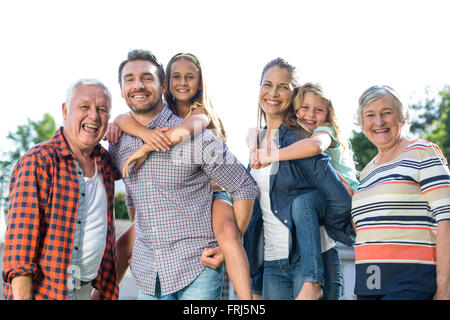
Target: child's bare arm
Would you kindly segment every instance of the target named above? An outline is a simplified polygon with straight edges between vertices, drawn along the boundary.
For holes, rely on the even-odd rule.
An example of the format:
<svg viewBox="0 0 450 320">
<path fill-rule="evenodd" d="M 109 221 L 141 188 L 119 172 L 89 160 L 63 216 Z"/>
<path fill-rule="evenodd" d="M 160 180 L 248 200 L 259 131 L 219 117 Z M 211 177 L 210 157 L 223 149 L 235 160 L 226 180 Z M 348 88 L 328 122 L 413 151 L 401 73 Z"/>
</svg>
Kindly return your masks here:
<svg viewBox="0 0 450 320">
<path fill-rule="evenodd" d="M 150 129 L 142 125 L 133 118 L 131 114 L 123 114 L 117 117 L 114 121 L 123 131 L 131 135 L 139 137 L 147 144 L 155 148 L 155 150 L 168 150 L 171 145 L 174 145 L 199 133 L 210 125 L 210 120 L 203 107 L 198 107 L 192 111 L 192 112 L 185 120 L 182 124 L 169 129 Z"/>
<path fill-rule="evenodd" d="M 198 134 L 208 127 L 211 121 L 204 108 L 202 107 L 198 107 L 193 110 L 190 115 L 186 117 L 183 123 L 179 125 L 169 129 L 165 132 L 166 136 L 170 139 L 172 145 L 177 144 Z"/>
<path fill-rule="evenodd" d="M 320 131 L 315 133 L 309 138 L 303 139 L 294 143 L 288 147 L 282 148 L 278 150 L 274 150 L 273 151 L 274 147 L 269 151 L 265 149 L 260 149 L 258 152 L 259 159 L 262 165 L 263 165 L 278 161 L 285 161 L 298 159 L 311 157 L 321 153 L 325 151 L 330 146 L 332 141 L 330 135 L 324 131 Z"/>
<path fill-rule="evenodd" d="M 185 119 L 184 123 L 169 129 L 168 128 L 160 129 L 160 131 L 166 139 L 169 139 L 171 145 L 175 145 L 186 139 L 189 139 L 191 136 L 199 133 L 209 125 L 210 121 L 203 108 L 200 107 L 193 110 L 193 112 Z M 124 177 L 129 176 L 129 168 L 131 164 L 135 163 L 133 170 L 136 171 L 147 158 L 149 152 L 154 151 L 161 151 L 156 142 L 148 143 L 143 139 L 145 144 L 129 157 L 122 168 L 122 173 Z M 136 120 L 132 119 L 138 126 L 145 129 L 146 133 L 142 132 L 144 136 L 148 134 L 149 129 L 142 126 Z M 132 123 L 126 117 L 122 117 L 122 121 L 125 122 Z M 133 118 L 130 115 L 129 118 Z"/>
<path fill-rule="evenodd" d="M 129 134 L 140 138 L 147 144 L 152 147 L 156 150 L 161 151 L 166 151 L 170 148 L 171 142 L 164 132 L 168 129 L 159 129 L 161 128 L 150 129 L 144 126 L 134 119 L 130 113 L 125 113 L 118 116 L 113 122 L 123 131 Z"/>
<path fill-rule="evenodd" d="M 130 174 L 129 168 L 131 164 L 135 163 L 132 170 L 136 171 L 142 164 L 147 158 L 148 154 L 152 151 L 155 151 L 155 149 L 147 144 L 144 144 L 127 159 L 123 166 L 122 171 L 122 176 L 125 178 L 129 176 Z"/>
</svg>

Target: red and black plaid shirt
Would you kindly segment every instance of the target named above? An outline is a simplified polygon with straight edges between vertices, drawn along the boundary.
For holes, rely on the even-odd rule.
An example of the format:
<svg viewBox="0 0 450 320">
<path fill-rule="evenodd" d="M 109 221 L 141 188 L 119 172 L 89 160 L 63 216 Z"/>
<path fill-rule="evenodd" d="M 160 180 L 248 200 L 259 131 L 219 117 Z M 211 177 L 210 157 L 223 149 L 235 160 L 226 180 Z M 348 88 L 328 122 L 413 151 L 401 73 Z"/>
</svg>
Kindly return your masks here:
<svg viewBox="0 0 450 320">
<path fill-rule="evenodd" d="M 10 201 L 8 217 L 8 226 L 4 250 L 4 263 L 3 274 L 5 299 L 12 299 L 11 279 L 17 276 L 31 275 L 33 280 L 33 291 L 34 299 L 68 299 L 72 290 L 68 284 L 71 260 L 74 248 L 74 236 L 77 223 L 77 216 L 80 194 L 80 185 L 74 158 L 62 134 L 64 128 L 60 128 L 50 140 L 35 146 L 21 158 L 14 168 L 10 184 Z M 111 163 L 107 151 L 98 144 L 92 153 L 92 157 L 95 161 L 106 191 L 108 203 L 108 222 L 106 247 L 96 279 L 91 284 L 100 291 L 100 299 L 118 299 L 118 288 L 114 250 L 115 232 L 113 208 L 114 208 L 114 180 L 118 175 Z"/>
</svg>

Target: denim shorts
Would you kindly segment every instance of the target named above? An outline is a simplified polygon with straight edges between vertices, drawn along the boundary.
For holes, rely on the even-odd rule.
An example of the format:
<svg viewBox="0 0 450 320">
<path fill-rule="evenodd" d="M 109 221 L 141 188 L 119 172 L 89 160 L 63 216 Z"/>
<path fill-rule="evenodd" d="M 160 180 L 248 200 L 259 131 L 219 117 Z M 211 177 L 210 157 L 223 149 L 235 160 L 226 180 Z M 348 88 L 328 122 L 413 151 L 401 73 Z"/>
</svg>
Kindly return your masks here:
<svg viewBox="0 0 450 320">
<path fill-rule="evenodd" d="M 219 199 L 224 200 L 229 204 L 232 206 L 233 206 L 231 199 L 228 193 L 229 192 L 223 191 L 217 191 L 213 192 L 213 202 Z"/>
</svg>

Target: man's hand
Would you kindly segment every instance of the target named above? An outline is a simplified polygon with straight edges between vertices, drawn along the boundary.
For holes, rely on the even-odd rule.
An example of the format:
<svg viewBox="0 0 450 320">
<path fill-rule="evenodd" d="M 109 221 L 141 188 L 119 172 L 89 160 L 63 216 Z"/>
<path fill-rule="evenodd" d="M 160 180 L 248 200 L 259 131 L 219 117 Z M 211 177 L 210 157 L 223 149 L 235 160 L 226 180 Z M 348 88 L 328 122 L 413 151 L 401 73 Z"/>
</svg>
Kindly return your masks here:
<svg viewBox="0 0 450 320">
<path fill-rule="evenodd" d="M 31 276 L 17 276 L 12 279 L 11 284 L 12 289 L 13 293 L 13 299 L 16 300 L 31 300 L 33 299 L 32 288 L 32 280 Z"/>
<path fill-rule="evenodd" d="M 224 258 L 223 254 L 220 249 L 220 247 L 217 247 L 213 248 L 205 248 L 202 253 L 201 259 L 200 259 L 202 264 L 213 269 L 216 269 L 221 266 L 224 262 Z"/>
</svg>

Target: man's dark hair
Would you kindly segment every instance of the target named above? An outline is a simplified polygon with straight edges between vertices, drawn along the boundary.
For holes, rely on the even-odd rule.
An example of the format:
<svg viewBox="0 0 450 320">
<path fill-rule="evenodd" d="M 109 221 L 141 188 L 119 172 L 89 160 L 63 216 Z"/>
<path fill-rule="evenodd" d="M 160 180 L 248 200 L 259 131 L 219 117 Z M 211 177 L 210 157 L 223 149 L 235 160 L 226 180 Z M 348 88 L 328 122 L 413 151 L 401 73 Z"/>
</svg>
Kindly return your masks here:
<svg viewBox="0 0 450 320">
<path fill-rule="evenodd" d="M 135 49 L 128 52 L 127 59 L 122 62 L 119 67 L 118 79 L 119 81 L 120 87 L 122 87 L 122 72 L 125 64 L 131 61 L 138 61 L 136 60 L 148 61 L 157 67 L 157 75 L 161 85 L 162 85 L 165 79 L 165 74 L 163 66 L 158 61 L 156 57 L 148 50 Z"/>
</svg>

